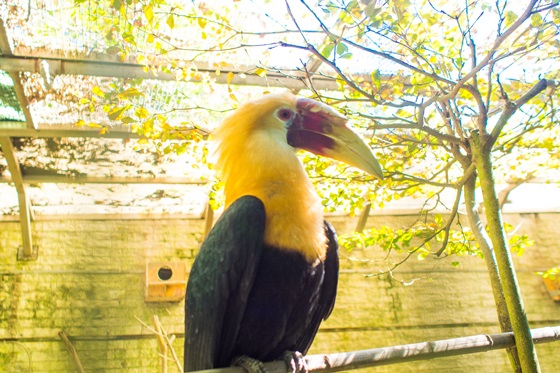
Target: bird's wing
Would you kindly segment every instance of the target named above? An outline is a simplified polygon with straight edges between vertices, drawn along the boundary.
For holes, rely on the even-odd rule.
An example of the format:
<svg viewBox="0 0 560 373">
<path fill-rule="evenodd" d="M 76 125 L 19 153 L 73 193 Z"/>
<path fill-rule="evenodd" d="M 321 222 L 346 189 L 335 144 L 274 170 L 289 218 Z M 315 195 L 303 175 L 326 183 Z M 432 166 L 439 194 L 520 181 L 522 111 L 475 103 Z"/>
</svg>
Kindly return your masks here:
<svg viewBox="0 0 560 373">
<path fill-rule="evenodd" d="M 223 360 L 229 357 L 237 336 L 238 330 L 262 251 L 265 222 L 265 213 L 264 206 L 260 200 L 251 196 L 245 196 L 235 201 L 222 215 L 204 242 L 192 268 L 189 278 L 185 306 L 185 372 L 214 368 L 219 363 L 224 364 Z"/>
<path fill-rule="evenodd" d="M 336 233 L 333 227 L 325 220 L 325 232 L 327 237 L 328 245 L 327 255 L 325 261 L 325 276 L 321 296 L 321 304 L 323 308 L 321 314 L 322 319 L 325 320 L 329 317 L 334 307 L 337 292 L 339 271 L 338 241 Z"/>
<path fill-rule="evenodd" d="M 324 272 L 323 280 L 315 311 L 311 317 L 305 332 L 297 343 L 296 349 L 302 353 L 306 354 L 311 345 L 320 325 L 322 320 L 326 320 L 330 315 L 334 307 L 337 292 L 339 271 L 338 243 L 336 233 L 333 227 L 325 220 L 325 232 L 327 239 L 328 246 L 325 260 L 323 264 Z"/>
</svg>

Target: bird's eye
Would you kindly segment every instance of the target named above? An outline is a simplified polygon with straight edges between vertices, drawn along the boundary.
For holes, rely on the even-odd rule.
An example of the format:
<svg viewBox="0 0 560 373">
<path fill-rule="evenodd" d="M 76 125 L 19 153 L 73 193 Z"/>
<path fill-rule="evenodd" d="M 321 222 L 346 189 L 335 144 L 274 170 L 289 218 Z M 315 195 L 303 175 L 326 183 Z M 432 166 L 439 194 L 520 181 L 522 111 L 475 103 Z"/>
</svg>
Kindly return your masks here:
<svg viewBox="0 0 560 373">
<path fill-rule="evenodd" d="M 294 116 L 294 112 L 291 109 L 287 108 L 282 108 L 278 110 L 277 115 L 277 116 L 281 121 L 286 122 L 290 121 L 293 117 Z"/>
</svg>

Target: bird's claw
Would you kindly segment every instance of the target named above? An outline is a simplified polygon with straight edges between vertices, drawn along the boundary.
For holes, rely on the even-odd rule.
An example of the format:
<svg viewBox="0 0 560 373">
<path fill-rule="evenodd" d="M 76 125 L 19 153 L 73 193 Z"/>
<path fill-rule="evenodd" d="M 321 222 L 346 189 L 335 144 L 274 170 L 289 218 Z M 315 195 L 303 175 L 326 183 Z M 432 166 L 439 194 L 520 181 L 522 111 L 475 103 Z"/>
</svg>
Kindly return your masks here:
<svg viewBox="0 0 560 373">
<path fill-rule="evenodd" d="M 247 373 L 268 373 L 261 361 L 257 360 L 245 355 L 241 355 L 236 357 L 233 361 L 232 365 L 242 367 Z"/>
<path fill-rule="evenodd" d="M 307 373 L 308 371 L 307 365 L 305 360 L 303 354 L 297 351 L 285 351 L 282 355 L 283 360 L 285 361 L 288 367 L 288 371 L 292 373 Z"/>
</svg>

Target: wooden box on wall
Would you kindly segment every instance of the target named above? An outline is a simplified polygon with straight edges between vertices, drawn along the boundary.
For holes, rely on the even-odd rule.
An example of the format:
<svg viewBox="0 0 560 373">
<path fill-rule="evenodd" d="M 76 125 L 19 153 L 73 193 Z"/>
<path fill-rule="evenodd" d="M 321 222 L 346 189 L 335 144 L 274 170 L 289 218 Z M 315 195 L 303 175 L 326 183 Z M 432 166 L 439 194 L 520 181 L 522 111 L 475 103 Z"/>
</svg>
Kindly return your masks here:
<svg viewBox="0 0 560 373">
<path fill-rule="evenodd" d="M 146 266 L 146 277 L 145 302 L 177 302 L 182 300 L 185 296 L 186 284 L 186 267 L 184 262 L 148 262 Z"/>
</svg>

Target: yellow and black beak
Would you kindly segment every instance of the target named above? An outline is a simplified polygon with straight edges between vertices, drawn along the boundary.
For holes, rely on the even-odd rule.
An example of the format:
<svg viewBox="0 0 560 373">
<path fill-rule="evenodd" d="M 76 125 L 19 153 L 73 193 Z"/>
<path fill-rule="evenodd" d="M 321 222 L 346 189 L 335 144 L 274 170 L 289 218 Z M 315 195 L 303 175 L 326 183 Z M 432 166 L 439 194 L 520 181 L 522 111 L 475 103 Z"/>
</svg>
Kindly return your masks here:
<svg viewBox="0 0 560 373">
<path fill-rule="evenodd" d="M 297 114 L 293 121 L 288 128 L 287 142 L 293 147 L 306 150 L 318 155 L 325 156 L 345 163 L 363 170 L 382 180 L 383 176 L 382 170 L 370 147 L 354 132 L 346 126 L 347 118 L 325 104 L 306 98 L 297 98 Z"/>
</svg>

